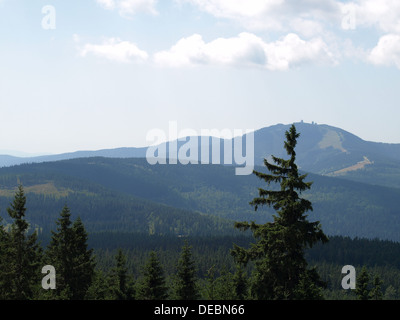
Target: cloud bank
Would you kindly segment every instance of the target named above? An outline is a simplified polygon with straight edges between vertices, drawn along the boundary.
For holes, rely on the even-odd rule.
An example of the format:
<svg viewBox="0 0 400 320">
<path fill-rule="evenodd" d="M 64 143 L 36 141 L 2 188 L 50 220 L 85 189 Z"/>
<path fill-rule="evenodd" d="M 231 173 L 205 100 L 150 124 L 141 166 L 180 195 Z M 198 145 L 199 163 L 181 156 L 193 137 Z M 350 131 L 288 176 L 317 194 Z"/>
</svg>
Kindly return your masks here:
<svg viewBox="0 0 400 320">
<path fill-rule="evenodd" d="M 346 2 L 338 0 L 172 0 L 175 4 L 191 6 L 216 18 L 230 21 L 244 30 L 236 36 L 228 38 L 218 37 L 206 43 L 200 34 L 183 37 L 168 49 L 150 54 L 140 49 L 133 43 L 112 39 L 105 43 L 98 45 L 87 44 L 81 51 L 81 55 L 85 56 L 91 53 L 115 61 L 124 62 L 141 61 L 152 61 L 156 66 L 173 67 L 183 67 L 199 65 L 213 65 L 249 67 L 259 67 L 271 70 L 285 70 L 306 64 L 324 64 L 337 65 L 343 58 L 352 57 L 374 65 L 393 65 L 400 69 L 400 0 L 355 0 Z M 157 0 L 94 0 L 105 10 L 116 10 L 124 17 L 131 17 L 140 12 L 157 15 Z M 376 43 L 368 48 L 357 46 L 357 33 L 366 33 L 372 31 L 377 36 Z M 273 41 L 266 41 L 260 36 L 266 32 L 279 36 Z"/>
<path fill-rule="evenodd" d="M 123 41 L 117 38 L 111 38 L 106 40 L 101 44 L 93 44 L 87 43 L 82 47 L 78 49 L 80 56 L 85 57 L 89 55 L 93 55 L 99 57 L 109 60 L 122 63 L 141 62 L 145 62 L 148 58 L 148 54 L 144 51 L 139 49 L 135 44 L 128 41 Z M 75 35 L 74 37 L 76 42 L 79 37 Z"/>
<path fill-rule="evenodd" d="M 138 13 L 142 12 L 154 15 L 158 15 L 158 11 L 156 9 L 156 0 L 96 0 L 97 3 L 102 7 L 107 10 L 118 10 L 121 16 L 126 17 L 130 17 Z"/>
<path fill-rule="evenodd" d="M 261 67 L 270 70 L 286 70 L 293 67 L 312 62 L 317 63 L 325 63 L 334 64 L 335 60 L 327 45 L 321 40 L 317 38 L 307 41 L 303 40 L 297 35 L 292 33 L 287 35 L 278 41 L 268 43 L 251 33 L 244 32 L 233 38 L 218 38 L 206 44 L 200 35 L 196 34 L 187 38 L 183 38 L 167 51 L 158 52 L 154 56 L 155 63 L 162 66 L 178 67 L 183 66 L 206 65 L 239 66 L 238 67 L 246 66 Z"/>
</svg>

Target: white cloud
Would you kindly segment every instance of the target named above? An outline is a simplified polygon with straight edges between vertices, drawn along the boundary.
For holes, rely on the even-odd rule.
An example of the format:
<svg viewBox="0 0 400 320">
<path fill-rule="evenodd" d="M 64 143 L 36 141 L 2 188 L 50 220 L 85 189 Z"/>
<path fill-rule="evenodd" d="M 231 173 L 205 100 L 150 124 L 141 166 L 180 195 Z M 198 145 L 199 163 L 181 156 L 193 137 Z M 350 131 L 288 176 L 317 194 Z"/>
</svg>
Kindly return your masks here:
<svg viewBox="0 0 400 320">
<path fill-rule="evenodd" d="M 334 60 L 339 57 L 366 60 L 377 65 L 399 65 L 398 40 L 400 33 L 400 0 L 394 0 L 257 0 L 232 0 L 228 1 L 220 0 L 174 0 L 179 3 L 188 3 L 209 14 L 219 19 L 227 19 L 239 24 L 250 32 L 270 31 L 285 34 L 299 35 L 297 37 L 287 36 L 282 40 L 263 44 L 267 69 L 285 69 L 298 63 L 301 64 L 307 61 Z M 358 35 L 372 30 L 383 35 L 375 48 L 369 50 L 358 45 Z M 174 54 L 175 64 L 183 60 Z M 174 50 L 182 49 L 180 43 Z M 178 52 L 189 60 L 188 55 Z M 245 46 L 250 43 L 245 41 L 241 44 Z M 168 55 L 172 60 L 172 49 Z M 163 53 L 166 60 L 167 53 Z M 203 46 L 208 47 L 209 43 Z"/>
<path fill-rule="evenodd" d="M 378 43 L 371 51 L 367 59 L 372 63 L 376 65 L 384 65 L 388 66 L 393 65 L 400 69 L 400 35 L 394 34 L 388 34 L 383 36 L 379 39 Z"/>
<path fill-rule="evenodd" d="M 115 1 L 113 0 L 96 0 L 98 4 L 99 4 L 104 8 L 108 10 L 113 10 L 115 7 Z"/>
<path fill-rule="evenodd" d="M 96 0 L 98 4 L 102 6 L 104 9 L 111 10 L 117 9 L 119 11 L 120 15 L 125 17 L 129 17 L 138 13 L 143 12 L 148 13 L 153 15 L 157 15 L 158 13 L 156 9 L 157 0 Z"/>
<path fill-rule="evenodd" d="M 341 10 L 341 6 L 339 2 L 334 0 L 248 0 L 244 1 L 240 0 L 174 0 L 180 3 L 189 3 L 210 14 L 218 18 L 224 18 L 236 21 L 249 30 L 273 30 L 298 33 L 306 35 L 317 35 L 317 32 L 322 32 L 325 23 L 335 23 L 340 28 Z"/>
<path fill-rule="evenodd" d="M 400 33 L 400 0 L 355 0 L 351 1 L 333 0 L 231 0 L 174 0 L 180 3 L 189 3 L 201 10 L 219 18 L 229 19 L 238 22 L 244 27 L 252 31 L 261 29 L 279 31 L 288 33 L 293 32 L 307 37 L 312 36 L 323 36 L 327 29 L 341 29 L 344 21 L 349 18 L 354 20 L 356 28 L 372 27 L 387 33 Z"/>
<path fill-rule="evenodd" d="M 274 42 L 266 43 L 262 39 L 251 33 L 244 32 L 233 38 L 219 38 L 208 43 L 205 43 L 200 35 L 196 34 L 180 40 L 169 50 L 156 53 L 154 57 L 156 64 L 163 66 L 177 67 L 182 66 L 190 66 L 202 64 L 232 66 L 256 66 L 272 70 L 286 70 L 293 67 L 308 63 L 335 63 L 334 55 L 329 50 L 327 45 L 319 38 L 312 39 L 308 41 L 302 40 L 298 35 L 291 33 L 286 36 L 282 39 Z"/>
<path fill-rule="evenodd" d="M 337 62 L 333 54 L 329 49 L 326 43 L 321 38 L 315 38 L 307 41 L 300 39 L 298 35 L 291 33 L 286 36 L 281 40 L 272 43 L 266 44 L 266 50 L 268 57 L 268 63 L 267 65 L 268 69 L 279 70 L 285 70 L 291 67 L 307 64 L 317 64 L 321 63 L 336 64 Z"/>
<path fill-rule="evenodd" d="M 323 26 L 319 22 L 306 19 L 302 18 L 294 18 L 290 23 L 291 29 L 296 31 L 302 35 L 308 37 L 312 37 L 318 35 L 320 35 L 324 33 Z"/>
<path fill-rule="evenodd" d="M 193 4 L 197 6 L 202 10 L 207 12 L 217 17 L 229 18 L 234 19 L 240 19 L 245 17 L 249 17 L 253 18 L 257 16 L 261 16 L 263 13 L 267 12 L 274 7 L 282 4 L 285 0 L 248 0 L 244 1 L 240 0 L 232 0 L 228 1 L 222 0 L 179 0 L 182 2 L 188 2 Z"/>
<path fill-rule="evenodd" d="M 79 53 L 83 58 L 90 54 L 113 61 L 124 63 L 137 62 L 142 62 L 148 60 L 148 55 L 146 51 L 141 50 L 133 43 L 114 38 L 106 39 L 102 44 L 86 44 L 81 48 L 79 48 Z M 80 38 L 76 35 L 74 35 L 75 41 Z"/>
<path fill-rule="evenodd" d="M 353 6 L 356 19 L 356 27 L 375 27 L 382 31 L 389 33 L 400 33 L 400 1 L 396 0 L 357 0 L 346 5 Z"/>
</svg>

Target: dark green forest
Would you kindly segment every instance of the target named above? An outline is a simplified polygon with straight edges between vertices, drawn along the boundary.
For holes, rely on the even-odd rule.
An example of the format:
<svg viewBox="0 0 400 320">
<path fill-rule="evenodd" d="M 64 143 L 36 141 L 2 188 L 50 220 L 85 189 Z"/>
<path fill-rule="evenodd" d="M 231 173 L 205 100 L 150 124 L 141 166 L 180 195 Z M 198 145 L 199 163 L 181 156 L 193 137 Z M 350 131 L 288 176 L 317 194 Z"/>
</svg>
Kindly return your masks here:
<svg viewBox="0 0 400 320">
<path fill-rule="evenodd" d="M 0 168 L 0 214 L 6 222 L 8 218 L 5 210 L 13 196 L 13 192 L 19 183 L 23 184 L 28 195 L 27 199 L 31 214 L 30 221 L 48 231 L 56 218 L 58 209 L 68 202 L 72 212 L 80 216 L 90 232 L 119 230 L 124 231 L 137 230 L 154 222 L 162 233 L 191 234 L 206 232 L 212 234 L 216 228 L 221 232 L 231 233 L 236 231 L 231 226 L 233 221 L 255 221 L 260 224 L 270 220 L 274 210 L 267 207 L 256 212 L 249 205 L 249 201 L 255 196 L 260 183 L 255 176 L 235 176 L 233 167 L 218 165 L 167 165 L 151 166 L 143 159 L 86 158 L 35 164 L 26 164 L 13 167 Z M 303 196 L 312 202 L 314 211 L 309 212 L 310 219 L 320 221 L 327 234 L 355 237 L 375 238 L 399 241 L 400 219 L 398 201 L 400 197 L 400 189 L 386 187 L 308 173 L 309 180 L 314 182 L 312 188 L 303 192 Z M 261 167 L 255 167 L 259 171 L 266 171 Z"/>
<path fill-rule="evenodd" d="M 162 234 L 110 232 L 88 233 L 74 213 L 69 211 L 67 206 L 57 212 L 58 217 L 53 223 L 53 232 L 46 235 L 42 232 L 39 238 L 27 224 L 28 231 L 23 238 L 27 245 L 22 246 L 26 252 L 30 252 L 31 259 L 24 262 L 32 268 L 25 267 L 22 262 L 22 270 L 33 270 L 24 274 L 24 280 L 30 288 L 25 296 L 16 296 L 17 290 L 11 288 L 18 285 L 6 280 L 11 278 L 12 267 L 7 267 L 6 256 L 16 254 L 7 252 L 7 243 L 16 231 L 18 224 L 25 220 L 23 216 L 16 218 L 12 225 L 2 228 L 0 251 L 3 258 L 0 278 L 2 299 L 88 299 L 92 300 L 145 299 L 160 299 L 143 291 L 149 276 L 160 276 L 164 294 L 163 299 L 178 299 L 178 282 L 179 262 L 183 257 L 186 247 L 193 269 L 193 280 L 196 285 L 198 299 L 226 300 L 235 299 L 252 299 L 249 289 L 252 281 L 253 264 L 241 269 L 235 262 L 230 253 L 234 244 L 246 247 L 255 241 L 250 234 L 202 236 L 179 236 Z M 340 270 L 344 265 L 353 264 L 358 274 L 365 267 L 370 276 L 369 291 L 373 291 L 374 285 L 372 279 L 377 276 L 382 281 L 380 288 L 384 300 L 399 300 L 400 278 L 400 244 L 396 242 L 376 239 L 366 239 L 332 236 L 326 244 L 318 244 L 307 250 L 305 255 L 309 264 L 316 267 L 326 285 L 322 295 L 327 300 L 360 299 L 355 290 L 344 290 L 341 286 L 342 275 Z M 84 292 L 76 293 L 65 285 L 62 277 L 58 276 L 62 266 L 56 267 L 58 292 L 41 288 L 41 281 L 44 276 L 41 272 L 42 267 L 50 263 L 57 265 L 57 251 L 63 247 L 60 241 L 68 241 L 66 236 L 61 236 L 63 232 L 71 234 L 69 247 L 82 247 L 71 260 L 73 264 L 83 260 L 90 270 L 91 276 L 86 285 Z M 16 194 L 16 199 L 23 204 L 19 207 L 14 198 L 11 208 L 19 209 L 24 208 L 23 201 L 25 196 Z M 82 283 L 81 277 L 86 273 L 82 271 L 75 274 L 76 282 Z M 149 274 L 150 270 L 158 270 L 156 275 Z M 25 208 L 27 217 L 29 217 L 29 208 Z M 72 245 L 78 241 L 81 245 Z"/>
</svg>

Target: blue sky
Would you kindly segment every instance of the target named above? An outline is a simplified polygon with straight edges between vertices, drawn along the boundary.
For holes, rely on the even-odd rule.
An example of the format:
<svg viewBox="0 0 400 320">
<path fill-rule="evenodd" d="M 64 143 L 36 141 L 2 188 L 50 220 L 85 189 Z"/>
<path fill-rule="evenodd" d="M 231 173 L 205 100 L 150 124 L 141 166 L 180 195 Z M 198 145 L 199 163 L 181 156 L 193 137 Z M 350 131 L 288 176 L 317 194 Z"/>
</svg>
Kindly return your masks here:
<svg viewBox="0 0 400 320">
<path fill-rule="evenodd" d="M 256 129 L 280 123 L 290 123 L 302 120 L 341 127 L 367 140 L 400 144 L 400 115 L 400 2 L 395 0 L 245 0 L 87 0 L 83 1 L 39 0 L 0 0 L 0 150 L 16 150 L 32 153 L 54 153 L 120 147 L 146 146 L 146 133 L 155 128 L 168 131 L 169 121 L 177 121 L 179 129 Z M 48 5 L 55 11 L 46 11 Z"/>
</svg>

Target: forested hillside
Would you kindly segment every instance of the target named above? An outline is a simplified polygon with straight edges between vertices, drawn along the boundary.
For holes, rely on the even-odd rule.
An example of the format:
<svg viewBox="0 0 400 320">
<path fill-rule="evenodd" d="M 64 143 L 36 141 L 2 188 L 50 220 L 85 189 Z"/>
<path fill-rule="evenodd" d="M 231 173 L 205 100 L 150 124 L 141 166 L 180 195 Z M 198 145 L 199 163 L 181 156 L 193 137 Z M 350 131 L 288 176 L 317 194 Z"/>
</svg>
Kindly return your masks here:
<svg viewBox="0 0 400 320">
<path fill-rule="evenodd" d="M 99 186 L 81 183 L 79 189 L 70 189 L 71 185 L 65 184 L 57 189 L 51 182 L 27 187 L 28 193 L 27 204 L 30 210 L 29 221 L 33 228 L 38 228 L 40 233 L 49 233 L 54 220 L 60 212 L 60 208 L 67 204 L 84 221 L 89 231 L 144 232 L 148 234 L 202 235 L 218 233 L 225 234 L 232 234 L 232 222 L 213 216 L 205 215 L 189 210 L 175 208 L 130 196 L 109 191 Z M 3 194 L 0 198 L 1 213 L 6 224 L 11 222 L 5 211 L 11 200 L 9 193 L 3 190 Z"/>
<path fill-rule="evenodd" d="M 31 214 L 24 195 L 17 194 L 7 209 L 13 216 L 7 232 L 0 232 L 0 252 L 2 256 L 0 274 L 0 299 L 81 299 L 100 300 L 149 299 L 179 299 L 179 271 L 185 251 L 188 256 L 193 273 L 190 281 L 196 284 L 196 299 L 226 300 L 251 299 L 250 285 L 256 280 L 253 276 L 253 264 L 249 264 L 246 268 L 240 268 L 234 261 L 231 254 L 234 245 L 248 246 L 255 242 L 249 234 L 201 236 L 178 236 L 171 234 L 160 235 L 136 232 L 86 232 L 84 226 L 74 213 L 64 206 L 52 223 L 52 235 L 41 233 L 38 238 L 31 228 L 19 241 L 19 225 L 29 229 L 24 222 Z M 323 294 L 323 299 L 360 299 L 356 290 L 344 290 L 341 286 L 342 275 L 341 268 L 345 265 L 350 264 L 356 267 L 358 276 L 365 267 L 370 278 L 366 286 L 368 294 L 378 291 L 380 299 L 391 300 L 400 298 L 400 259 L 400 244 L 389 241 L 340 237 L 330 237 L 329 242 L 317 245 L 304 253 L 311 266 L 316 267 L 326 285 Z M 18 261 L 10 259 L 17 254 L 19 246 L 10 246 L 13 240 L 29 244 L 21 253 L 30 255 L 30 261 L 23 260 L 23 282 L 12 281 L 8 276 L 9 264 Z M 58 272 L 57 282 L 59 291 L 43 291 L 40 287 L 40 278 L 35 270 L 49 263 L 55 265 Z M 67 265 L 60 264 L 64 255 L 69 255 L 72 263 L 79 265 L 84 261 L 85 268 L 76 270 L 68 281 L 62 275 L 68 272 Z M 14 286 L 26 286 L 25 296 L 14 296 Z M 148 291 L 150 278 L 162 281 L 156 286 L 152 285 L 153 291 Z M 379 279 L 379 286 L 375 285 L 371 279 Z M 78 279 L 80 285 L 73 288 L 73 283 Z M 63 253 L 66 247 L 74 248 Z M 72 241 L 67 247 L 64 241 Z M 72 245 L 76 242 L 80 242 L 79 246 Z M 121 286 L 122 278 L 125 284 Z M 72 287 L 66 286 L 69 282 Z"/>
<path fill-rule="evenodd" d="M 185 234 L 220 229 L 228 230 L 233 221 L 252 220 L 259 222 L 268 221 L 271 217 L 272 210 L 268 208 L 255 212 L 248 203 L 254 196 L 261 184 L 254 176 L 235 176 L 233 167 L 218 165 L 149 165 L 145 159 L 86 158 L 36 164 L 28 164 L 0 169 L 0 207 L 2 215 L 19 181 L 25 186 L 30 207 L 33 212 L 32 223 L 48 230 L 48 219 L 56 216 L 59 207 L 66 203 L 80 216 L 87 225 L 88 230 L 136 230 L 163 233 Z M 337 178 L 308 174 L 307 181 L 313 181 L 312 189 L 302 194 L 313 203 L 314 211 L 309 213 L 311 218 L 321 221 L 327 234 L 396 240 L 400 240 L 398 230 L 400 226 L 400 214 L 399 209 L 400 189 L 371 185 Z"/>
</svg>

